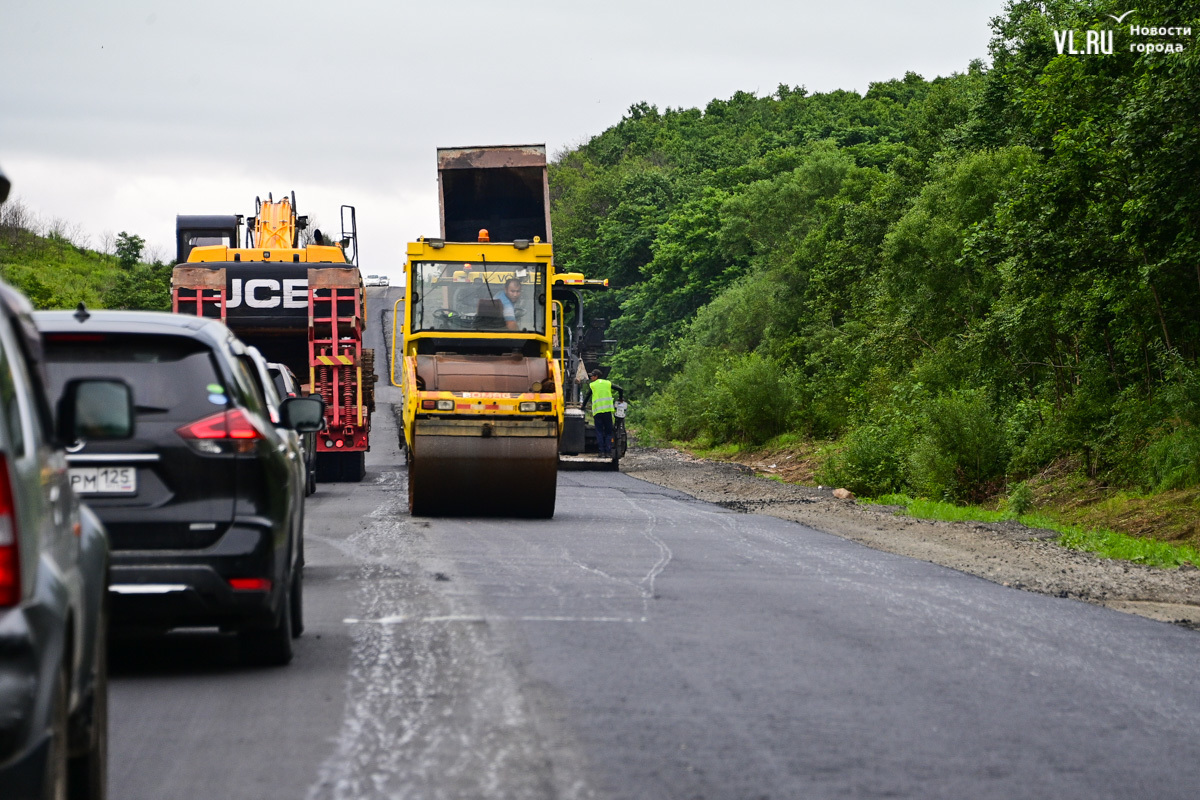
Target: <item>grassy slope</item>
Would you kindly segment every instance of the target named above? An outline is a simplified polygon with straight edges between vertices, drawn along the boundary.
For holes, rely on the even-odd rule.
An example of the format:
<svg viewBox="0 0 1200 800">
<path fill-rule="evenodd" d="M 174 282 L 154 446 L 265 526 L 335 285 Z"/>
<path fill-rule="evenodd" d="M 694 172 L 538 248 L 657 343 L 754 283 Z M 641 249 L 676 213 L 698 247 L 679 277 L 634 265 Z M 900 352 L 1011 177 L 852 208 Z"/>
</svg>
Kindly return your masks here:
<svg viewBox="0 0 1200 800">
<path fill-rule="evenodd" d="M 92 307 L 103 307 L 104 291 L 113 285 L 119 272 L 115 259 L 85 248 L 78 248 L 68 242 L 45 238 L 21 231 L 16 241 L 0 240 L 0 277 L 23 291 L 38 308 L 72 308 L 82 301 Z"/>
</svg>

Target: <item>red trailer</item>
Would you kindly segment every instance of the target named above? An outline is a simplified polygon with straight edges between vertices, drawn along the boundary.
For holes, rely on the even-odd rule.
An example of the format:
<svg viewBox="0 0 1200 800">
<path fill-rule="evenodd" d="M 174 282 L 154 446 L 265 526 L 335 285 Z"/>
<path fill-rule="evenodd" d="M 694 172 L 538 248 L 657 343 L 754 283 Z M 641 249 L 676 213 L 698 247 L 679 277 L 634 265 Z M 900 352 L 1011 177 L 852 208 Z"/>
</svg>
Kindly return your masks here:
<svg viewBox="0 0 1200 800">
<path fill-rule="evenodd" d="M 268 360 L 284 363 L 298 376 L 308 376 L 307 391 L 325 400 L 327 428 L 317 438 L 317 478 L 323 481 L 360 481 L 365 473 L 365 454 L 369 447 L 370 417 L 374 407 L 374 352 L 362 347 L 365 295 L 358 267 L 354 208 L 342 205 L 342 237 L 334 242 L 317 230 L 303 245 L 299 237 L 308 220 L 295 214 L 294 196 L 275 202 L 270 196 L 266 202 L 256 199 L 256 213 L 247 226 L 244 247 L 240 247 L 242 216 L 177 216 L 177 263 L 172 276 L 173 311 L 221 319 L 245 342 L 258 348 Z"/>
</svg>

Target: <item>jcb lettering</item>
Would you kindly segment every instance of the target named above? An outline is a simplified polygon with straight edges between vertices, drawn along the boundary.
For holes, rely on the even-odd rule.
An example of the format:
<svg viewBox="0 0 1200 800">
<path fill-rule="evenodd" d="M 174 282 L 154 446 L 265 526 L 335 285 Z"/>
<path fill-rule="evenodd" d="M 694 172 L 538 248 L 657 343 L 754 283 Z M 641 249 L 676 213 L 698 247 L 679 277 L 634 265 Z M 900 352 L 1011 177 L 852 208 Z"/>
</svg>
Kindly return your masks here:
<svg viewBox="0 0 1200 800">
<path fill-rule="evenodd" d="M 283 282 L 283 308 L 308 308 L 308 293 L 307 280 L 302 278 L 300 279 L 285 279 Z"/>
<path fill-rule="evenodd" d="M 245 287 L 245 301 L 247 306 L 254 308 L 271 308 L 278 307 L 281 301 L 279 281 L 268 279 L 254 279 L 246 281 Z M 258 293 L 262 288 L 275 293 L 262 295 Z"/>
<path fill-rule="evenodd" d="M 244 280 L 240 278 L 232 278 L 230 282 L 227 308 L 239 308 L 244 303 L 247 308 L 266 309 L 282 307 L 288 309 L 302 309 L 308 307 L 308 292 L 307 279 L 285 279 L 281 281 L 277 279 L 259 278 Z"/>
</svg>

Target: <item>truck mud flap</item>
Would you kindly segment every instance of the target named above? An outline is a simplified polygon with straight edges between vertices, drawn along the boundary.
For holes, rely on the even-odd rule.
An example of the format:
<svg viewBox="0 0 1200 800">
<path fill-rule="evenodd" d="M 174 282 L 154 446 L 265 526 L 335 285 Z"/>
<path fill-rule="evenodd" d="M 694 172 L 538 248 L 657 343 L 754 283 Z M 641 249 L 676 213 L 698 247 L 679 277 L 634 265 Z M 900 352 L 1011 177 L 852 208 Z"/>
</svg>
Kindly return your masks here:
<svg viewBox="0 0 1200 800">
<path fill-rule="evenodd" d="M 365 451 L 341 452 L 321 451 L 316 454 L 316 477 L 318 482 L 361 482 L 365 476 Z"/>
</svg>

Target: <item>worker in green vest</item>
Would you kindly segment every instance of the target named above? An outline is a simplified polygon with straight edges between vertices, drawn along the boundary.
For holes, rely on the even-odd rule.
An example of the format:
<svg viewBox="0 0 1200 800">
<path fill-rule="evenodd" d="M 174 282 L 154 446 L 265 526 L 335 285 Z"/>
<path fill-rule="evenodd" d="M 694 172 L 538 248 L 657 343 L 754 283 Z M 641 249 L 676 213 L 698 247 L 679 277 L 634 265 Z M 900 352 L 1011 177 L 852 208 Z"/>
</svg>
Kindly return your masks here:
<svg viewBox="0 0 1200 800">
<path fill-rule="evenodd" d="M 589 385 L 591 408 L 595 424 L 598 453 L 603 457 L 611 457 L 613 449 L 613 414 L 615 406 L 613 395 L 613 387 L 610 381 L 602 378 L 599 370 L 593 370 L 590 375 L 590 381 Z"/>
</svg>

